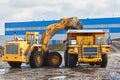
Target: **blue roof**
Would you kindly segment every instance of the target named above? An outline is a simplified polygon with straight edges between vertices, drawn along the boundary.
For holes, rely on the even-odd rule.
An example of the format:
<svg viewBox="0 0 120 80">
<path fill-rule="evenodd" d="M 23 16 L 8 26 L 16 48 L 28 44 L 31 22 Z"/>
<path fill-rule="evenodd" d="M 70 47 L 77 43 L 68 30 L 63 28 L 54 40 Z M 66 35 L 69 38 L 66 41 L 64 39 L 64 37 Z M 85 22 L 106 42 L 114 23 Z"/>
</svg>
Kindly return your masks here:
<svg viewBox="0 0 120 80">
<path fill-rule="evenodd" d="M 5 28 L 15 28 L 30 27 L 45 27 L 51 24 L 58 23 L 61 21 L 59 20 L 52 20 L 50 21 L 34 21 L 20 22 L 13 22 L 5 23 Z M 85 19 L 79 19 L 79 21 L 81 21 L 83 25 L 84 30 L 85 29 L 84 25 L 88 25 L 86 26 L 91 25 L 98 25 L 103 24 L 101 25 L 110 24 L 120 24 L 120 17 L 115 17 L 117 18 L 95 18 L 89 19 L 91 18 Z M 109 28 L 111 33 L 120 33 L 120 26 L 118 25 L 113 25 L 115 26 L 111 25 L 112 27 Z M 17 31 L 18 35 L 24 35 L 28 30 L 17 30 L 16 33 Z M 14 35 L 12 34 L 16 31 L 5 31 L 5 35 Z M 36 31 L 40 32 L 41 35 L 45 30 L 31 30 L 33 29 L 29 30 L 29 31 Z M 65 32 L 67 31 L 63 30 L 62 31 L 57 34 L 65 34 Z M 107 29 L 105 27 L 103 29 Z M 100 28 L 101 30 L 102 28 L 103 27 Z M 92 27 L 91 29 L 93 29 Z M 119 27 L 116 27 L 117 26 Z"/>
<path fill-rule="evenodd" d="M 22 30 L 24 31 L 7 31 L 6 30 L 5 35 L 13 35 L 14 33 L 15 32 L 16 32 L 17 35 L 23 35 L 27 33 L 25 32 L 40 32 L 38 33 L 42 34 L 46 31 L 44 30 Z M 61 31 L 56 34 L 65 34 L 67 32 L 65 30 L 61 30 Z"/>
<path fill-rule="evenodd" d="M 38 27 L 43 26 L 47 26 L 54 23 L 57 23 L 61 20 L 52 20 L 50 21 L 35 21 L 21 22 L 17 22 L 5 23 L 5 27 L 7 28 L 11 28 L 22 27 L 36 27 L 40 26 Z M 95 18 L 89 19 L 91 18 L 83 19 L 79 19 L 79 21 L 81 21 L 83 25 L 88 25 L 101 24 L 120 24 L 120 17 L 116 18 Z"/>
<path fill-rule="evenodd" d="M 115 17 L 117 18 L 95 18 L 89 19 L 91 18 L 84 19 L 80 19 L 80 21 L 81 21 L 83 25 L 87 25 L 100 24 L 120 24 L 120 17 Z"/>
<path fill-rule="evenodd" d="M 22 27 L 34 27 L 43 26 L 47 26 L 54 23 L 58 23 L 60 21 L 56 20 L 51 20 L 53 21 L 36 21 L 22 22 L 17 22 L 5 23 L 5 27 L 7 28 L 11 28 Z"/>
</svg>

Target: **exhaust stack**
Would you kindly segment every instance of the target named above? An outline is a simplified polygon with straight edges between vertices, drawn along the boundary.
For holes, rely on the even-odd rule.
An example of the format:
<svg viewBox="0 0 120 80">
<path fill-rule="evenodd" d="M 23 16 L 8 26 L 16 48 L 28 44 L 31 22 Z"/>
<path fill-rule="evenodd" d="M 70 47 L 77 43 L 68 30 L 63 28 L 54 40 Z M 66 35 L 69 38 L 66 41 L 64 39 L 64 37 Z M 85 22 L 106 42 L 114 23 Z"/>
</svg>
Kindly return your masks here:
<svg viewBox="0 0 120 80">
<path fill-rule="evenodd" d="M 16 32 L 14 32 L 14 40 L 17 41 Z"/>
</svg>

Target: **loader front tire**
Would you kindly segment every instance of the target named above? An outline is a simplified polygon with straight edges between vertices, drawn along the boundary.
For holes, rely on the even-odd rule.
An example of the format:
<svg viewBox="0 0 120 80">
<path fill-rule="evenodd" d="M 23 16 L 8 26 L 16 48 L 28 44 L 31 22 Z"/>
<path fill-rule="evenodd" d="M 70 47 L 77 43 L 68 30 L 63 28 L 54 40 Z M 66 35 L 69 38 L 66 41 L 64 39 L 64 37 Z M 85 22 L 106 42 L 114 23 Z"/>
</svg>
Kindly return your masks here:
<svg viewBox="0 0 120 80">
<path fill-rule="evenodd" d="M 9 66 L 11 66 L 11 68 L 20 68 L 22 63 L 20 62 L 8 62 Z"/>
<path fill-rule="evenodd" d="M 31 68 L 38 68 L 42 66 L 43 62 L 43 57 L 41 53 L 37 51 L 36 52 L 32 52 L 30 58 L 30 64 Z"/>
<path fill-rule="evenodd" d="M 47 56 L 47 61 L 49 66 L 54 67 L 59 67 L 61 64 L 62 60 L 62 56 L 57 52 L 50 52 Z"/>
</svg>

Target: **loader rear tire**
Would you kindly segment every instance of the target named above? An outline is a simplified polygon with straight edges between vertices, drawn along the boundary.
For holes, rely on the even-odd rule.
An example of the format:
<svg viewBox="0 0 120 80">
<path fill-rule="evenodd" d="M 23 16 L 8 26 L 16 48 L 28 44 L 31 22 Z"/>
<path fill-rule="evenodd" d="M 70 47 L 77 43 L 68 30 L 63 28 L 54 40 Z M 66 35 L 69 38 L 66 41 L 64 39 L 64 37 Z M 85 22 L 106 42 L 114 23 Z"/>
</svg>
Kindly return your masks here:
<svg viewBox="0 0 120 80">
<path fill-rule="evenodd" d="M 107 66 L 107 55 L 102 55 L 102 58 L 101 67 L 104 68 Z"/>
<path fill-rule="evenodd" d="M 8 63 L 11 67 L 12 68 L 20 68 L 22 63 L 20 62 L 8 62 Z"/>
<path fill-rule="evenodd" d="M 61 65 L 62 61 L 62 56 L 57 52 L 50 52 L 47 56 L 47 61 L 49 66 L 54 67 L 59 67 Z"/>
<path fill-rule="evenodd" d="M 42 66 L 43 62 L 43 57 L 41 53 L 37 51 L 36 52 L 32 52 L 30 58 L 30 64 L 31 68 L 38 68 Z"/>
</svg>

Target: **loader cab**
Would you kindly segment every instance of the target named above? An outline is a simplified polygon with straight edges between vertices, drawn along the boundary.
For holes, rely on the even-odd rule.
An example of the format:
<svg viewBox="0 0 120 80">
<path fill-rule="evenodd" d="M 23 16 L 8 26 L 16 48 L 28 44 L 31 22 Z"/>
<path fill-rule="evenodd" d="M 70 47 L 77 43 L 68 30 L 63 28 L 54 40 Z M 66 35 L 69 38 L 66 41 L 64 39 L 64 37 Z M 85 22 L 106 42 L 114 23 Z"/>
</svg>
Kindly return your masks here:
<svg viewBox="0 0 120 80">
<path fill-rule="evenodd" d="M 26 32 L 26 40 L 28 43 L 29 44 L 38 44 L 38 40 L 39 32 Z"/>
</svg>

